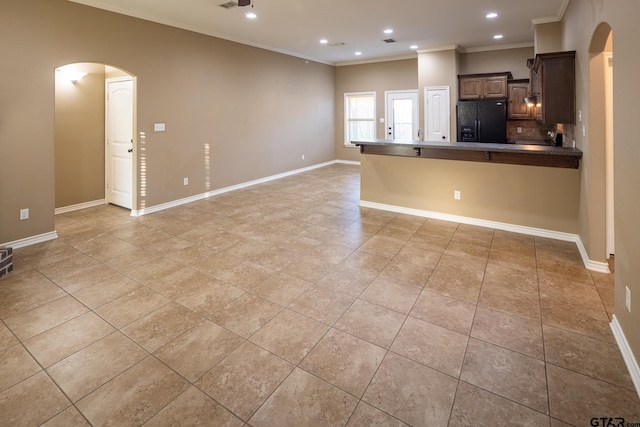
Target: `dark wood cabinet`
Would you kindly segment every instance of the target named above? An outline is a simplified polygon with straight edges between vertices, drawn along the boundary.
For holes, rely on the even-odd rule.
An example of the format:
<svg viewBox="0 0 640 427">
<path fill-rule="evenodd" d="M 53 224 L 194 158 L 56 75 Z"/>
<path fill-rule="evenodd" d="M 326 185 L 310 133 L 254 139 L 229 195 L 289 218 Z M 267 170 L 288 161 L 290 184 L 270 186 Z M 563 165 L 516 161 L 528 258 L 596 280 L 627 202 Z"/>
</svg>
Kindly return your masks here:
<svg viewBox="0 0 640 427">
<path fill-rule="evenodd" d="M 575 123 L 575 50 L 566 52 L 559 52 L 538 54 L 533 61 L 528 61 L 531 73 L 530 97 L 535 97 L 535 118 L 545 124 L 568 123 Z"/>
<path fill-rule="evenodd" d="M 507 81 L 512 77 L 510 72 L 505 72 L 501 73 L 478 74 L 466 75 L 458 75 L 459 87 L 459 99 L 499 99 L 507 97 Z"/>
<path fill-rule="evenodd" d="M 525 99 L 529 94 L 530 87 L 529 80 L 525 79 L 519 80 L 510 80 L 507 85 L 508 87 L 508 118 L 511 119 L 528 120 L 533 119 L 533 107 L 529 107 Z"/>
</svg>

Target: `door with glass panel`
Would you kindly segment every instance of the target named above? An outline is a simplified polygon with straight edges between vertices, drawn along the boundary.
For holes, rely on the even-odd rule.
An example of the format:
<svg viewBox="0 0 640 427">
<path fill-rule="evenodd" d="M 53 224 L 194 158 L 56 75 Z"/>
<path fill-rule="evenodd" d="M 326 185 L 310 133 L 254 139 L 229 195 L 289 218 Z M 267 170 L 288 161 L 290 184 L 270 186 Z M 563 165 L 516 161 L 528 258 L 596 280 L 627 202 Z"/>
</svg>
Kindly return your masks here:
<svg viewBox="0 0 640 427">
<path fill-rule="evenodd" d="M 410 90 L 408 91 L 389 91 L 385 92 L 385 126 L 387 139 L 402 140 L 418 140 L 418 90 Z"/>
</svg>

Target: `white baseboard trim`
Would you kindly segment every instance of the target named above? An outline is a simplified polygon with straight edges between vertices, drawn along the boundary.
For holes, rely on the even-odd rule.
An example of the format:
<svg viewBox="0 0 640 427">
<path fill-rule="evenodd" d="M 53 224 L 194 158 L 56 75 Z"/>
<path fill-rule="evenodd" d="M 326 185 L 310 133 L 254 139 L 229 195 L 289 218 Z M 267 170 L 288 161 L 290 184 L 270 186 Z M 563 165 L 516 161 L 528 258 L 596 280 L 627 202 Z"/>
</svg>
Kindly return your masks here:
<svg viewBox="0 0 640 427">
<path fill-rule="evenodd" d="M 347 162 L 334 160 L 298 169 L 258 179 L 215 190 L 208 192 L 169 202 L 137 210 L 131 210 L 131 216 L 137 217 L 175 207 L 217 195 L 240 189 L 267 182 L 316 169 L 339 163 Z"/>
<path fill-rule="evenodd" d="M 106 204 L 106 199 L 101 199 L 82 203 L 63 207 L 55 208 L 55 215 L 66 213 L 83 209 L 99 206 Z"/>
<path fill-rule="evenodd" d="M 357 165 L 360 166 L 362 162 L 358 161 L 342 160 L 335 160 L 334 163 L 341 164 Z"/>
<path fill-rule="evenodd" d="M 479 226 L 535 236 L 554 239 L 563 241 L 574 242 L 577 246 L 582 258 L 584 264 L 587 269 L 605 273 L 609 273 L 608 264 L 589 260 L 586 250 L 579 236 L 575 234 L 524 226 L 481 219 L 416 209 L 361 200 L 359 206 L 370 208 L 417 216 Z"/>
<path fill-rule="evenodd" d="M 615 315 L 613 315 L 613 318 L 610 324 L 611 329 L 630 374 L 631 378 L 639 397 L 640 397 L 640 368 L 637 359 L 635 358 L 624 333 Z"/>
<path fill-rule="evenodd" d="M 38 235 L 0 244 L 0 246 L 5 247 L 10 247 L 16 249 L 56 239 L 58 238 L 56 230 L 51 232 L 45 233 Z"/>
</svg>

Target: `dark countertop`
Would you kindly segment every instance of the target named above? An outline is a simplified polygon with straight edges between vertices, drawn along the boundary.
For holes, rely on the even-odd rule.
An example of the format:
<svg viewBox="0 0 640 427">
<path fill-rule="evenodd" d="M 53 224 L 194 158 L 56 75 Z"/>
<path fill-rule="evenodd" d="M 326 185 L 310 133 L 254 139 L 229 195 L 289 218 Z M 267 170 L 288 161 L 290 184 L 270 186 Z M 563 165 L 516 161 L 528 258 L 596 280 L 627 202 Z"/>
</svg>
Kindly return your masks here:
<svg viewBox="0 0 640 427">
<path fill-rule="evenodd" d="M 520 140 L 515 143 L 503 143 L 448 142 L 436 141 L 408 141 L 381 139 L 367 139 L 351 142 L 360 147 L 360 152 L 364 154 L 410 157 L 466 161 L 497 163 L 520 165 L 554 167 L 578 169 L 582 153 L 579 149 L 549 145 L 539 145 L 539 141 L 534 141 L 538 144 L 527 144 L 525 140 Z"/>
<path fill-rule="evenodd" d="M 560 147 L 551 145 L 547 145 L 514 143 L 486 143 L 464 142 L 421 141 L 407 141 L 383 139 L 364 139 L 359 141 L 352 141 L 353 144 L 359 146 L 375 146 L 404 147 L 434 149 L 455 150 L 505 153 L 555 155 L 581 158 L 583 154 L 579 149 L 568 147 Z"/>
</svg>

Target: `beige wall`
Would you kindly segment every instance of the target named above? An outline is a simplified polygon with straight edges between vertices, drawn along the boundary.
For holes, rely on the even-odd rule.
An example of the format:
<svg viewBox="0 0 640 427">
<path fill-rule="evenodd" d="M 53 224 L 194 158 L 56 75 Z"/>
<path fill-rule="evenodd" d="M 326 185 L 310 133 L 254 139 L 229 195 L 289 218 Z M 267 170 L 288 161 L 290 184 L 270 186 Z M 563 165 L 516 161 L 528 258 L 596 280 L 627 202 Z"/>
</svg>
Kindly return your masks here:
<svg viewBox="0 0 640 427">
<path fill-rule="evenodd" d="M 60 73 L 56 73 L 55 82 L 55 206 L 57 208 L 103 199 L 105 195 L 105 161 L 104 157 L 105 153 L 105 72 L 103 64 L 73 64 L 89 74 L 76 83 L 71 82 Z"/>
<path fill-rule="evenodd" d="M 458 74 L 492 73 L 495 72 L 511 72 L 514 79 L 529 79 L 529 69 L 527 66 L 527 59 L 534 57 L 534 51 L 533 47 L 522 48 L 464 53 L 460 55 L 460 60 Z"/>
<path fill-rule="evenodd" d="M 535 54 L 563 51 L 562 42 L 562 37 L 563 23 L 560 21 L 544 24 L 536 25 L 534 33 Z"/>
<path fill-rule="evenodd" d="M 450 90 L 450 141 L 456 141 L 456 116 L 455 111 L 458 94 L 457 76 L 459 67 L 460 55 L 456 50 L 452 49 L 445 50 L 419 53 L 418 64 L 418 75 L 420 91 L 420 105 L 424 107 L 424 88 L 431 86 L 448 86 Z M 424 129 L 426 127 L 424 121 L 424 114 L 420 114 L 420 127 Z"/>
<path fill-rule="evenodd" d="M 361 161 L 361 200 L 448 214 L 575 234 L 578 229 L 577 215 L 580 174 L 578 170 L 570 169 L 419 158 L 369 155 L 364 154 Z M 454 200 L 453 195 L 455 190 L 461 191 L 461 201 Z"/>
<path fill-rule="evenodd" d="M 418 89 L 418 71 L 416 58 L 407 60 L 381 62 L 357 65 L 342 66 L 336 67 L 335 120 L 335 136 L 336 158 L 342 160 L 359 161 L 360 157 L 359 148 L 344 147 L 344 93 L 353 92 L 376 91 L 376 130 L 378 138 L 385 138 L 385 124 L 378 120 L 385 117 L 385 91 Z"/>
<path fill-rule="evenodd" d="M 0 16 L 0 91 L 4 99 L 0 106 L 0 243 L 54 231 L 55 182 L 54 137 L 55 122 L 54 69 L 61 65 L 79 62 L 96 62 L 118 67 L 137 77 L 137 131 L 146 132 L 146 197 L 137 195 L 135 207 L 152 206 L 227 186 L 335 159 L 334 128 L 335 68 L 329 66 L 104 11 L 61 0 L 25 0 L 4 2 Z M 19 221 L 20 208 L 30 208 L 31 218 L 26 221 Z M 167 132 L 153 133 L 154 122 L 166 122 Z M 206 169 L 204 154 L 207 143 L 210 150 L 210 169 Z M 135 141 L 136 161 L 140 161 L 139 141 Z M 183 177 L 189 177 L 189 186 L 183 186 Z"/>
<path fill-rule="evenodd" d="M 583 238 L 591 259 L 604 261 L 605 245 L 603 240 L 605 223 L 603 214 L 604 196 L 602 189 L 605 174 L 602 158 L 604 141 L 600 138 L 594 138 L 591 133 L 591 121 L 603 119 L 590 114 L 595 100 L 591 100 L 593 79 L 590 73 L 592 38 L 601 24 L 606 23 L 612 28 L 614 65 L 613 76 L 614 139 L 615 219 L 615 314 L 638 362 L 640 358 L 640 236 L 638 222 L 640 215 L 640 200 L 637 188 L 640 181 L 640 146 L 637 142 L 637 101 L 640 96 L 640 81 L 637 77 L 637 71 L 640 67 L 637 42 L 640 38 L 640 26 L 636 25 L 640 17 L 640 3 L 635 0 L 620 0 L 613 2 L 606 0 L 571 1 L 565 13 L 562 36 L 562 50 L 577 50 L 576 69 L 577 108 L 583 111 L 583 122 L 577 125 L 575 136 L 577 146 L 583 150 L 589 161 L 585 162 L 582 172 L 584 184 L 580 193 L 580 234 Z M 631 290 L 631 314 L 625 307 L 625 285 Z M 586 136 L 582 136 L 581 124 L 586 128 Z"/>
</svg>

